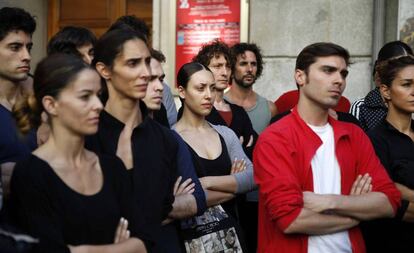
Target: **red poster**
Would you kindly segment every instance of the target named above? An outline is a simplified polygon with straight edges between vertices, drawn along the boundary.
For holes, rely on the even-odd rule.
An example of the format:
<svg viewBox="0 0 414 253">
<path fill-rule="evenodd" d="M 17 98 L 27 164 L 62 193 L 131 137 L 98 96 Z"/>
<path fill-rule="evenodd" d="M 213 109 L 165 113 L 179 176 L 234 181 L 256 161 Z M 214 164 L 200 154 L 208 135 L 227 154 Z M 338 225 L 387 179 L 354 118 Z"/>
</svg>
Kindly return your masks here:
<svg viewBox="0 0 414 253">
<path fill-rule="evenodd" d="M 190 62 L 197 53 L 202 45 L 218 38 L 230 46 L 236 43 L 240 42 L 240 0 L 177 0 L 176 36 L 176 73 L 183 64 Z"/>
</svg>

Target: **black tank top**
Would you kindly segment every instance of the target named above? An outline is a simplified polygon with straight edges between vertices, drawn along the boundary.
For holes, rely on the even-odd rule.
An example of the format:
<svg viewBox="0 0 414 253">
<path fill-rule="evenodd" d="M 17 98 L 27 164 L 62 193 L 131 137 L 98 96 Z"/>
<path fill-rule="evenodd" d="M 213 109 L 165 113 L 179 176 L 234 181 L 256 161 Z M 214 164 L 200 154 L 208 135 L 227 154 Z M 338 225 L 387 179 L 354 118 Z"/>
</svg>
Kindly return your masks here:
<svg viewBox="0 0 414 253">
<path fill-rule="evenodd" d="M 222 136 L 219 134 L 222 150 L 221 154 L 217 158 L 213 159 L 208 159 L 201 157 L 193 150 L 191 146 L 187 144 L 189 148 L 192 155 L 193 160 L 197 175 L 199 178 L 207 176 L 219 176 L 228 175 L 231 173 L 231 169 L 232 163 L 229 155 L 227 149 L 225 142 Z M 221 204 L 224 210 L 235 218 L 237 217 L 236 214 L 235 200 L 233 199 Z"/>
</svg>

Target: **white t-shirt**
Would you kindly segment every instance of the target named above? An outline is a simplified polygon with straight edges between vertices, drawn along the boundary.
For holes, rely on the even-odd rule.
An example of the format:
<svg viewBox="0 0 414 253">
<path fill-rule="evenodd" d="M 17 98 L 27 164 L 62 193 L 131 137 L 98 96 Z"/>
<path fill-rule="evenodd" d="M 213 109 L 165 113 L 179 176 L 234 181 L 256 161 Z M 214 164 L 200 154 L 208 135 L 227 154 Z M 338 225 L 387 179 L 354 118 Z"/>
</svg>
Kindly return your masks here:
<svg viewBox="0 0 414 253">
<path fill-rule="evenodd" d="M 341 177 L 340 168 L 336 157 L 335 150 L 334 135 L 333 130 L 330 124 L 326 124 L 325 126 L 314 126 L 308 125 L 319 137 L 323 143 L 318 149 L 311 162 L 313 177 L 314 192 L 318 194 L 341 194 Z M 309 236 L 308 243 L 308 253 L 352 253 L 351 243 L 349 238 L 348 231 L 340 232 L 324 235 Z"/>
</svg>

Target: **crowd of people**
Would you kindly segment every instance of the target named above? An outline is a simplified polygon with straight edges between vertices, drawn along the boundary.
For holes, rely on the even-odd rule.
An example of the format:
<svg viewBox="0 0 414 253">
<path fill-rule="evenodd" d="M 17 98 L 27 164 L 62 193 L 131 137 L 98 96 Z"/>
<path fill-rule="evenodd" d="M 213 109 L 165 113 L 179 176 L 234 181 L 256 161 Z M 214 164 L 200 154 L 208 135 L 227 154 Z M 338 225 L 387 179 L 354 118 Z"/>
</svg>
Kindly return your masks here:
<svg viewBox="0 0 414 253">
<path fill-rule="evenodd" d="M 196 56 L 178 70 L 175 86 L 182 106 L 177 111 L 171 89 L 164 79 L 165 55 L 148 44 L 150 33 L 144 21 L 134 16 L 122 16 L 99 38 L 86 28 L 70 26 L 62 28 L 47 44 L 47 56 L 38 63 L 32 76 L 30 69 L 32 37 L 37 25 L 32 15 L 21 8 L 3 7 L 0 13 L 0 252 L 158 252 L 179 253 L 218 252 L 343 253 L 412 252 L 411 237 L 414 233 L 414 58 L 412 48 L 398 40 L 385 44 L 379 52 L 372 75 L 377 87 L 352 105 L 343 95 L 351 62 L 349 52 L 339 45 L 328 42 L 314 43 L 303 48 L 297 57 L 293 73 L 297 88 L 272 102 L 253 90 L 254 83 L 263 74 L 263 57 L 259 46 L 253 43 L 226 44 L 217 39 L 203 45 Z"/>
</svg>

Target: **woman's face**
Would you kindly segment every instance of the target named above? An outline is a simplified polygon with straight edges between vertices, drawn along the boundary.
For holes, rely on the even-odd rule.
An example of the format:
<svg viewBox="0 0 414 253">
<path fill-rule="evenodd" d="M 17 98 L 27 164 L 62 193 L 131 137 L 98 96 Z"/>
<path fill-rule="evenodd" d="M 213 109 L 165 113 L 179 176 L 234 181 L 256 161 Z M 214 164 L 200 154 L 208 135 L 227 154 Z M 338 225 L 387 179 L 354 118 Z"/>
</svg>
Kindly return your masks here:
<svg viewBox="0 0 414 253">
<path fill-rule="evenodd" d="M 150 62 L 151 58 L 150 53 L 145 43 L 139 39 L 127 40 L 123 45 L 123 49 L 115 59 L 110 75 L 110 81 L 109 83 L 113 89 L 109 89 L 109 92 L 116 92 L 123 97 L 130 98 L 136 100 L 144 98 L 146 93 L 148 83 L 151 75 Z"/>
<path fill-rule="evenodd" d="M 404 68 L 398 72 L 395 78 L 392 82 L 390 87 L 382 87 L 382 91 L 384 96 L 389 100 L 389 105 L 400 111 L 408 113 L 414 113 L 414 65 L 412 65 Z"/>
<path fill-rule="evenodd" d="M 98 95 L 101 89 L 100 78 L 96 71 L 89 69 L 85 69 L 78 73 L 78 74 L 74 81 L 66 86 L 54 100 L 53 107 L 52 118 L 53 128 L 56 125 L 60 125 L 68 129 L 77 134 L 84 135 L 88 135 L 96 133 L 98 129 L 99 115 L 103 107 Z"/>
<path fill-rule="evenodd" d="M 211 112 L 215 98 L 216 92 L 215 85 L 215 81 L 212 73 L 209 71 L 203 69 L 195 73 L 191 76 L 186 88 L 179 86 L 180 97 L 184 99 L 185 107 L 197 115 L 206 116 Z"/>
</svg>

